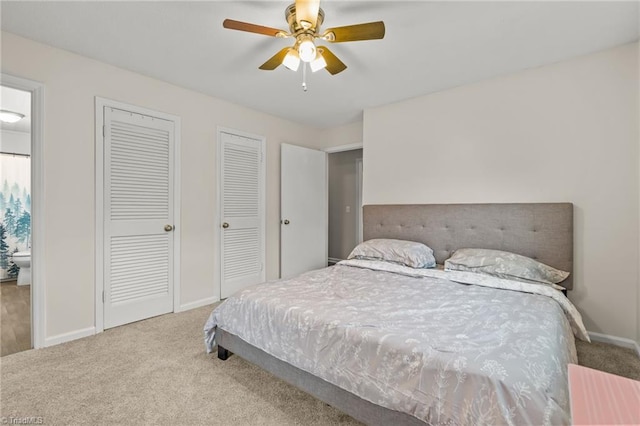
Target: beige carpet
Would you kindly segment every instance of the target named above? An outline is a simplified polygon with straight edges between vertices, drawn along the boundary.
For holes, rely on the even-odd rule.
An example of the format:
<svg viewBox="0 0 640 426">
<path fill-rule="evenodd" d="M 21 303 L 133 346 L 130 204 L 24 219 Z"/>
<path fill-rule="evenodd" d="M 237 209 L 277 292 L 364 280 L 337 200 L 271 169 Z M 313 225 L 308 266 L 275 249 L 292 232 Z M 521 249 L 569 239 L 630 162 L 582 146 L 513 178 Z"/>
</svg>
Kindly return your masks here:
<svg viewBox="0 0 640 426">
<path fill-rule="evenodd" d="M 312 425 L 357 424 L 349 417 L 235 356 L 224 362 L 211 355 L 205 354 L 202 327 L 212 307 L 206 307 L 182 313 L 167 315 L 109 330 L 99 335 L 40 350 L 32 350 L 0 358 L 1 390 L 1 416 L 27 417 L 43 417 L 45 424 L 62 425 L 93 424 L 240 425 Z"/>
<path fill-rule="evenodd" d="M 205 355 L 201 328 L 212 307 L 206 307 L 182 313 L 167 315 L 109 330 L 99 335 L 40 350 L 31 350 L 0 358 L 1 380 L 1 416 L 26 417 L 42 417 L 45 423 L 54 425 L 87 424 L 247 425 L 315 425 L 358 424 L 353 419 L 281 381 L 235 356 L 224 362 L 217 359 L 214 354 Z M 640 360 L 628 350 L 599 344 L 595 345 L 580 345 L 580 354 L 586 359 L 594 359 L 616 369 L 637 375 L 640 371 Z"/>
<path fill-rule="evenodd" d="M 579 361 L 580 364 L 592 368 L 630 378 L 636 380 L 640 380 L 640 359 L 634 350 L 617 347 L 609 344 L 597 342 L 588 343 L 577 340 L 577 346 Z"/>
</svg>

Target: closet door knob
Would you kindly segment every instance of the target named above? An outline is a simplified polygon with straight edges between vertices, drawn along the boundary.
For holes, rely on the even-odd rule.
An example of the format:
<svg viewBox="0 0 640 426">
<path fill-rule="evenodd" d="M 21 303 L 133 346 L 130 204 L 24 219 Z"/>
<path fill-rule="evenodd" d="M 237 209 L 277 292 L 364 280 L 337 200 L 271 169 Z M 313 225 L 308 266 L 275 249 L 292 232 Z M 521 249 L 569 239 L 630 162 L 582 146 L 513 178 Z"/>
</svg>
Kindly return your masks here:
<svg viewBox="0 0 640 426">
<path fill-rule="evenodd" d="M 225 222 L 222 224 L 222 226 L 224 229 L 229 228 L 230 224 L 229 226 L 229 223 Z"/>
<path fill-rule="evenodd" d="M 290 222 L 288 219 L 285 219 L 283 223 L 285 224 L 283 225 L 287 225 L 291 223 Z"/>
<path fill-rule="evenodd" d="M 169 232 L 173 230 L 173 226 L 168 224 L 164 226 L 164 230 L 167 232 Z"/>
</svg>

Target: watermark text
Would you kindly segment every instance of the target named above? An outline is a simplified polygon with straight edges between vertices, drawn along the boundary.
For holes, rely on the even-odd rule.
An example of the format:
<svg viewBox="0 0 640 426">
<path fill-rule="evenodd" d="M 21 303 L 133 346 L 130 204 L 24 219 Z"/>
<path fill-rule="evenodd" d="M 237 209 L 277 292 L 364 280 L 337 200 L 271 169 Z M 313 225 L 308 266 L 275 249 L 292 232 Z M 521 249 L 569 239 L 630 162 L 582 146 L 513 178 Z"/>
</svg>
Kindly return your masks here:
<svg viewBox="0 0 640 426">
<path fill-rule="evenodd" d="M 0 419 L 0 424 L 5 425 L 40 425 L 44 424 L 44 417 L 38 416 L 28 416 L 20 417 L 6 416 L 2 416 Z"/>
</svg>

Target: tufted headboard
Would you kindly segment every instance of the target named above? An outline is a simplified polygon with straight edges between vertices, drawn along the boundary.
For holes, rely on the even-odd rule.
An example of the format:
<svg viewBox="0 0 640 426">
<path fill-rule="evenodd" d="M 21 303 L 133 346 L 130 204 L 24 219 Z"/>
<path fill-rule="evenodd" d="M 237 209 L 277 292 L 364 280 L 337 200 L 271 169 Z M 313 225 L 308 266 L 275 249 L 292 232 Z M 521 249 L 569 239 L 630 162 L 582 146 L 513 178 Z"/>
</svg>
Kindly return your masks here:
<svg viewBox="0 0 640 426">
<path fill-rule="evenodd" d="M 559 269 L 572 273 L 561 285 L 568 289 L 573 289 L 573 203 L 520 203 L 518 204 L 436 204 L 414 205 L 367 205 L 363 207 L 363 228 L 364 240 L 379 238 L 393 238 L 421 242 L 433 248 L 437 263 L 442 264 L 457 248 L 483 248 L 503 250 L 527 256 Z"/>
</svg>

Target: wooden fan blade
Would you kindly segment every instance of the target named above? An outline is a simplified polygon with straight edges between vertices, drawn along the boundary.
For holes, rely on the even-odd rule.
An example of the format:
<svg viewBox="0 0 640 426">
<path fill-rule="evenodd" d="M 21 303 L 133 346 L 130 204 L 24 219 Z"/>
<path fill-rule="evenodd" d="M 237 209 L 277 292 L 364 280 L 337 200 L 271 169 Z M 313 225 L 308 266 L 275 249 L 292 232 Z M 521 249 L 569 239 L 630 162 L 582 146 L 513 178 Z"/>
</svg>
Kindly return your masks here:
<svg viewBox="0 0 640 426">
<path fill-rule="evenodd" d="M 384 38 L 385 32 L 385 27 L 384 22 L 380 21 L 375 22 L 353 25 L 327 29 L 323 34 L 322 38 L 330 42 L 345 42 L 366 40 L 379 39 Z"/>
<path fill-rule="evenodd" d="M 324 59 L 327 64 L 326 69 L 330 74 L 334 75 L 343 71 L 348 67 L 336 56 L 325 46 L 318 46 L 318 50 Z"/>
<path fill-rule="evenodd" d="M 279 36 L 285 36 L 288 34 L 282 30 L 269 27 L 262 26 L 229 19 L 225 19 L 223 22 L 223 26 L 224 28 L 248 32 L 260 34 L 274 37 Z"/>
<path fill-rule="evenodd" d="M 260 66 L 259 69 L 264 70 L 273 70 L 281 64 L 285 57 L 290 47 L 285 47 Z"/>
<path fill-rule="evenodd" d="M 316 27 L 317 19 L 319 11 L 319 0 L 295 0 L 296 19 L 297 23 L 303 28 L 307 29 Z"/>
</svg>

